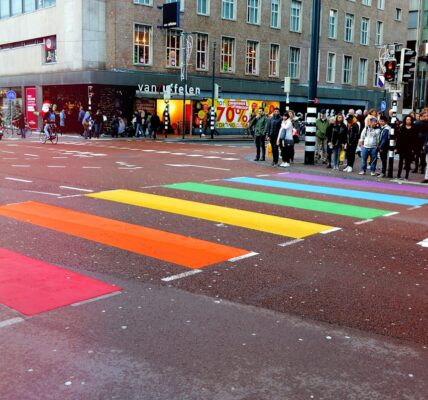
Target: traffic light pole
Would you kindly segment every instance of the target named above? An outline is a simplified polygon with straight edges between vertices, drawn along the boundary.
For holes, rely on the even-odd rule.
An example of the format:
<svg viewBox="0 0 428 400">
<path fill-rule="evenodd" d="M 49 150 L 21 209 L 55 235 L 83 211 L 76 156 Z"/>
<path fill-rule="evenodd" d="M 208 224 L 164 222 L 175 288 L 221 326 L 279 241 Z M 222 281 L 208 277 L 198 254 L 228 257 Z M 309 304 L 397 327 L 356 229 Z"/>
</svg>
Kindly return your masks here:
<svg viewBox="0 0 428 400">
<path fill-rule="evenodd" d="M 394 152 L 396 144 L 395 124 L 397 117 L 398 91 L 394 90 L 392 96 L 392 112 L 391 127 L 389 139 L 388 163 L 388 177 L 393 179 L 393 172 L 394 158 L 395 154 Z"/>
<path fill-rule="evenodd" d="M 216 57 L 216 49 L 217 43 L 213 41 L 213 51 L 212 58 L 213 56 L 212 65 L 212 97 L 211 101 L 210 120 L 210 131 L 211 139 L 214 139 L 215 119 L 215 102 L 214 104 L 215 98 L 215 79 Z"/>
</svg>

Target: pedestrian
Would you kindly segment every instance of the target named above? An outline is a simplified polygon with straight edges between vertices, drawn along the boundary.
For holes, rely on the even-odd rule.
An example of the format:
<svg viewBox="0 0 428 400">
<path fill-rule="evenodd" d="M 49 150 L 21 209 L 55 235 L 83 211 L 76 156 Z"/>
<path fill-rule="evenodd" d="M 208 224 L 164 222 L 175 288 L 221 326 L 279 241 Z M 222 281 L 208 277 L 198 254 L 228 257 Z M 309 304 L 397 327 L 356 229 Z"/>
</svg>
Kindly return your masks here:
<svg viewBox="0 0 428 400">
<path fill-rule="evenodd" d="M 376 175 L 379 177 L 385 177 L 386 173 L 388 158 L 389 143 L 390 131 L 391 129 L 387 122 L 388 122 L 388 118 L 382 114 L 379 118 L 380 132 L 380 136 L 378 148 L 379 157 L 382 163 L 382 167 L 381 172 Z"/>
<path fill-rule="evenodd" d="M 316 121 L 316 161 L 321 160 L 323 164 L 326 164 L 327 156 L 327 142 L 326 135 L 327 129 L 330 124 L 326 116 L 326 109 L 321 109 L 320 113 L 320 117 Z"/>
<path fill-rule="evenodd" d="M 61 134 L 61 135 L 65 132 L 65 128 L 66 122 L 65 122 L 67 117 L 66 114 L 64 106 L 59 114 L 59 130 Z"/>
<path fill-rule="evenodd" d="M 347 164 L 343 171 L 347 172 L 352 172 L 354 167 L 356 151 L 360 135 L 359 130 L 359 126 L 356 117 L 352 115 L 348 115 L 346 119 L 347 125 L 346 136 L 346 140 L 345 147 Z"/>
<path fill-rule="evenodd" d="M 364 120 L 364 127 L 370 126 L 370 121 L 372 117 L 378 118 L 377 117 L 377 111 L 374 109 L 370 109 L 368 112 L 368 113 Z"/>
<path fill-rule="evenodd" d="M 277 141 L 277 145 L 279 145 L 281 152 L 282 164 L 281 162 L 280 167 L 289 167 L 292 159 L 294 158 L 294 151 L 293 128 L 292 122 L 288 111 L 283 114 L 281 126 Z"/>
<path fill-rule="evenodd" d="M 143 129 L 142 116 L 142 111 L 137 110 L 134 112 L 135 126 L 135 137 L 138 138 L 142 136 Z"/>
<path fill-rule="evenodd" d="M 378 122 L 376 117 L 371 116 L 369 120 L 369 125 L 364 128 L 361 134 L 359 142 L 359 146 L 361 147 L 361 171 L 358 173 L 361 175 L 366 175 L 368 157 L 370 156 L 370 171 L 372 176 L 376 175 L 377 151 L 379 143 L 380 131 L 377 127 Z"/>
<path fill-rule="evenodd" d="M 83 132 L 84 139 L 91 139 L 92 137 L 92 127 L 93 125 L 92 114 L 90 110 L 88 110 L 85 114 L 84 119 L 83 117 L 82 125 L 84 129 L 84 134 Z"/>
<path fill-rule="evenodd" d="M 417 173 L 420 165 L 420 173 L 424 174 L 426 166 L 425 157 L 424 147 L 425 135 L 428 128 L 426 117 L 428 115 L 423 111 L 419 114 L 415 114 L 420 119 L 415 119 L 414 123 L 417 128 L 417 134 L 415 152 L 415 167 L 412 173 Z"/>
<path fill-rule="evenodd" d="M 257 114 L 254 132 L 255 136 L 256 152 L 256 156 L 254 161 L 265 161 L 265 154 L 266 150 L 265 143 L 266 136 L 269 130 L 269 121 L 266 116 L 262 107 L 260 107 Z M 259 157 L 261 152 L 261 158 Z"/>
<path fill-rule="evenodd" d="M 333 169 L 339 170 L 340 154 L 346 142 L 346 134 L 347 130 L 344 121 L 343 113 L 339 112 L 335 118 L 333 123 L 327 127 L 326 136 L 328 143 L 329 148 L 331 149 L 331 153 L 333 165 Z M 329 164 L 331 169 L 331 162 L 330 164 Z"/>
<path fill-rule="evenodd" d="M 276 107 L 273 112 L 272 116 L 269 121 L 269 131 L 268 135 L 272 150 L 272 158 L 273 156 L 272 166 L 278 165 L 279 157 L 279 148 L 277 144 L 278 135 L 281 127 L 282 119 L 280 115 L 280 111 L 278 107 Z"/>
<path fill-rule="evenodd" d="M 428 129 L 425 129 L 425 134 L 423 150 L 425 154 L 425 173 L 424 180 L 422 180 L 422 183 L 428 183 Z M 428 121 L 428 111 L 426 108 L 421 116 L 421 120 L 425 122 L 426 123 L 425 128 L 427 127 Z"/>
<path fill-rule="evenodd" d="M 94 117 L 93 124 L 93 130 L 94 136 L 95 138 L 99 138 L 101 133 L 103 121 L 103 117 L 102 113 L 100 109 L 97 109 L 97 110 Z"/>
<path fill-rule="evenodd" d="M 122 137 L 124 137 L 125 136 L 126 126 L 124 118 L 121 116 L 119 116 L 118 119 L 118 135 Z"/>
<path fill-rule="evenodd" d="M 403 123 L 400 128 L 398 132 L 396 146 L 396 153 L 398 153 L 400 158 L 399 161 L 397 176 L 397 179 L 401 179 L 401 174 L 404 166 L 405 172 L 405 180 L 408 180 L 411 168 L 411 164 L 414 157 L 414 153 L 417 146 L 418 134 L 418 128 L 414 124 L 414 119 L 408 114 L 404 119 Z"/>
<path fill-rule="evenodd" d="M 86 113 L 83 106 L 80 106 L 78 115 L 78 119 L 77 119 L 79 127 L 80 127 L 80 132 L 79 132 L 82 136 L 84 133 L 83 120 L 85 117 Z"/>
<path fill-rule="evenodd" d="M 157 134 L 160 128 L 161 124 L 160 118 L 159 117 L 155 111 L 153 115 L 151 118 L 151 124 L 153 132 L 153 138 L 154 140 L 157 138 Z"/>
<path fill-rule="evenodd" d="M 21 138 L 24 139 L 26 138 L 25 125 L 26 125 L 25 118 L 25 117 L 22 111 L 20 110 L 19 109 L 17 118 L 15 120 L 17 124 L 17 126 L 20 131 Z"/>
</svg>

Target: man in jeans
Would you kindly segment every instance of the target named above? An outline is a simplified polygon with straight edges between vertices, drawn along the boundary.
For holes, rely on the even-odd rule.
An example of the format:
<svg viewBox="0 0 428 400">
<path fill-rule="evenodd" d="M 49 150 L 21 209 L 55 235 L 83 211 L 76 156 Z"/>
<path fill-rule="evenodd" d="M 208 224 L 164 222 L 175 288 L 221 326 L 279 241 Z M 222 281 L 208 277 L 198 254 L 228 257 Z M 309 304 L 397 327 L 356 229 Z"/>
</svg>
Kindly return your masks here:
<svg viewBox="0 0 428 400">
<path fill-rule="evenodd" d="M 282 119 L 280 115 L 280 110 L 276 107 L 269 121 L 269 139 L 271 144 L 272 150 L 272 155 L 273 159 L 272 164 L 274 166 L 278 164 L 279 156 L 279 149 L 277 144 L 277 140 L 281 125 Z"/>
<path fill-rule="evenodd" d="M 269 121 L 264 112 L 263 108 L 260 107 L 257 114 L 254 132 L 255 134 L 256 153 L 256 157 L 253 161 L 265 161 L 265 139 L 267 134 L 269 130 Z M 261 159 L 260 156 L 260 149 L 261 151 Z"/>
<path fill-rule="evenodd" d="M 316 160 L 322 160 L 323 164 L 326 164 L 327 154 L 327 142 L 326 135 L 327 129 L 330 123 L 326 117 L 326 110 L 322 109 L 320 112 L 320 117 L 316 121 Z"/>
<path fill-rule="evenodd" d="M 377 124 L 377 118 L 371 117 L 369 121 L 369 125 L 363 129 L 360 139 L 359 144 L 362 147 L 361 152 L 361 171 L 358 173 L 365 176 L 367 168 L 367 159 L 370 154 L 370 171 L 372 176 L 376 176 L 375 169 L 376 171 L 377 155 L 377 150 L 379 143 L 380 134 L 380 130 L 376 128 Z"/>
<path fill-rule="evenodd" d="M 379 144 L 378 146 L 379 156 L 382 162 L 382 169 L 380 173 L 376 175 L 381 178 L 386 176 L 386 172 L 388 159 L 389 139 L 390 133 L 390 129 L 391 129 L 387 123 L 387 117 L 383 115 L 379 117 L 380 133 Z"/>
</svg>

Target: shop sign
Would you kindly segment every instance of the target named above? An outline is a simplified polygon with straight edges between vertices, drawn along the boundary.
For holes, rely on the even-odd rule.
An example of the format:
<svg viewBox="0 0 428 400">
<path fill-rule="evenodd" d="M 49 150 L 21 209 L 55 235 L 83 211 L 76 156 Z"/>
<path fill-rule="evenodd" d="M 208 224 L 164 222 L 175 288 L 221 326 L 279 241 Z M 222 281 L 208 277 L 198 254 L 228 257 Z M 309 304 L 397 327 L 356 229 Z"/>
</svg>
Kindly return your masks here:
<svg viewBox="0 0 428 400">
<path fill-rule="evenodd" d="M 36 103 L 36 88 L 34 87 L 26 87 L 25 90 L 25 106 L 27 123 L 28 123 L 30 128 L 32 129 L 36 129 L 37 127 L 37 116 L 33 113 L 37 110 Z"/>
<path fill-rule="evenodd" d="M 138 87 L 139 92 L 146 94 L 161 95 L 169 90 L 171 96 L 183 96 L 185 92 L 187 96 L 199 96 L 201 91 L 199 87 L 191 87 L 193 86 L 174 84 L 162 85 L 139 84 Z"/>
</svg>

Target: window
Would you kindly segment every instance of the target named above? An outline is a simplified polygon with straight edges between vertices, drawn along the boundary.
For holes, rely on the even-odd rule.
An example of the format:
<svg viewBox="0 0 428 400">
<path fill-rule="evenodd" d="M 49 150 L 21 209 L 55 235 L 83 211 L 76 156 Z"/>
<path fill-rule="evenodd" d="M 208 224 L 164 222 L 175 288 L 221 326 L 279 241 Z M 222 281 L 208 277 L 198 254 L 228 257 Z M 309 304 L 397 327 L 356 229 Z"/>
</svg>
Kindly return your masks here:
<svg viewBox="0 0 428 400">
<path fill-rule="evenodd" d="M 255 41 L 247 41 L 246 50 L 246 51 L 245 74 L 256 75 L 258 75 L 259 71 L 258 65 L 259 55 L 259 43 Z"/>
<path fill-rule="evenodd" d="M 178 68 L 180 59 L 180 40 L 181 32 L 174 30 L 167 30 L 166 37 L 166 67 L 173 67 Z"/>
<path fill-rule="evenodd" d="M 207 34 L 197 33 L 196 40 L 196 69 L 199 70 L 208 70 L 208 36 Z"/>
<path fill-rule="evenodd" d="M 377 7 L 378 9 L 383 10 L 385 7 L 385 0 L 377 0 Z"/>
<path fill-rule="evenodd" d="M 0 0 L 0 18 L 7 18 L 11 16 L 21 15 L 21 14 L 34 11 L 38 9 L 54 6 L 56 5 L 56 0 Z"/>
<path fill-rule="evenodd" d="M 135 24 L 134 27 L 134 57 L 133 62 L 134 64 L 149 65 L 152 63 L 152 27 L 147 25 Z"/>
<path fill-rule="evenodd" d="M 331 9 L 329 13 L 328 32 L 328 38 L 332 39 L 336 39 L 337 37 L 337 10 Z"/>
<path fill-rule="evenodd" d="M 38 0 L 38 8 L 44 8 L 56 5 L 56 0 Z"/>
<path fill-rule="evenodd" d="M 294 79 L 298 79 L 300 75 L 300 48 L 298 48 L 290 47 L 289 61 L 288 64 L 288 70 L 290 78 Z"/>
<path fill-rule="evenodd" d="M 290 31 L 295 32 L 300 32 L 301 30 L 301 1 L 293 0 L 291 2 L 290 23 Z"/>
<path fill-rule="evenodd" d="M 11 15 L 13 16 L 22 14 L 23 10 L 22 9 L 22 0 L 12 0 L 11 3 Z"/>
<path fill-rule="evenodd" d="M 327 58 L 327 70 L 326 81 L 330 83 L 334 83 L 335 82 L 336 68 L 336 54 L 332 53 L 328 53 Z"/>
<path fill-rule="evenodd" d="M 280 15 L 281 1 L 279 0 L 271 0 L 271 22 L 270 26 L 273 28 L 280 28 Z"/>
<path fill-rule="evenodd" d="M 418 23 L 419 11 L 417 10 L 415 11 L 409 11 L 408 18 L 408 29 L 417 29 L 418 25 Z"/>
<path fill-rule="evenodd" d="M 36 7 L 36 2 L 33 0 L 24 0 L 23 5 L 24 5 L 24 9 L 23 12 L 30 12 L 35 11 Z"/>
<path fill-rule="evenodd" d="M 222 0 L 222 18 L 231 20 L 235 20 L 236 18 L 236 0 Z"/>
<path fill-rule="evenodd" d="M 274 77 L 279 77 L 279 60 L 280 46 L 277 44 L 271 44 L 270 46 L 269 61 L 269 76 Z"/>
<path fill-rule="evenodd" d="M 9 0 L 0 0 L 0 18 L 5 18 L 10 16 L 10 4 Z"/>
<path fill-rule="evenodd" d="M 181 0 L 179 1 L 180 3 L 180 11 L 183 12 L 185 7 L 184 8 L 185 0 Z M 178 0 L 165 0 L 165 3 L 173 3 L 178 2 Z"/>
<path fill-rule="evenodd" d="M 359 63 L 359 64 L 358 85 L 362 86 L 366 86 L 367 84 L 367 74 L 368 60 L 364 58 L 360 58 Z"/>
<path fill-rule="evenodd" d="M 376 30 L 375 45 L 378 46 L 382 46 L 383 44 L 383 22 L 381 21 L 377 21 L 376 24 Z"/>
<path fill-rule="evenodd" d="M 374 69 L 375 74 L 374 75 L 373 85 L 374 87 L 378 87 L 378 83 L 380 72 L 380 64 L 378 60 L 375 60 Z"/>
<path fill-rule="evenodd" d="M 362 0 L 362 5 L 371 6 L 371 0 Z"/>
<path fill-rule="evenodd" d="M 44 40 L 44 57 L 43 61 L 45 64 L 49 64 L 56 63 L 57 61 L 57 47 L 56 36 L 52 36 L 50 37 L 46 37 Z"/>
<path fill-rule="evenodd" d="M 347 56 L 345 55 L 343 59 L 343 83 L 346 84 L 351 84 L 352 82 L 352 56 Z"/>
<path fill-rule="evenodd" d="M 197 0 L 197 14 L 202 15 L 209 15 L 209 10 L 210 6 L 209 4 L 209 0 Z"/>
<path fill-rule="evenodd" d="M 345 14 L 345 26 L 344 37 L 344 41 L 349 42 L 353 42 L 354 32 L 354 15 L 352 14 Z"/>
<path fill-rule="evenodd" d="M 152 6 L 152 0 L 134 0 L 135 5 L 136 4 L 139 4 L 148 6 Z"/>
<path fill-rule="evenodd" d="M 398 8 L 396 8 L 395 19 L 395 20 L 400 21 L 402 20 L 402 9 Z"/>
<path fill-rule="evenodd" d="M 369 43 L 369 27 L 370 21 L 368 18 L 362 17 L 361 22 L 361 27 L 360 44 L 364 45 L 368 45 Z"/>
<path fill-rule="evenodd" d="M 260 24 L 260 4 L 261 0 L 247 0 L 247 23 L 254 24 Z"/>
<path fill-rule="evenodd" d="M 235 51 L 235 39 L 226 37 L 222 37 L 221 56 L 221 71 L 227 73 L 233 73 L 235 69 L 235 59 L 234 55 Z"/>
</svg>

